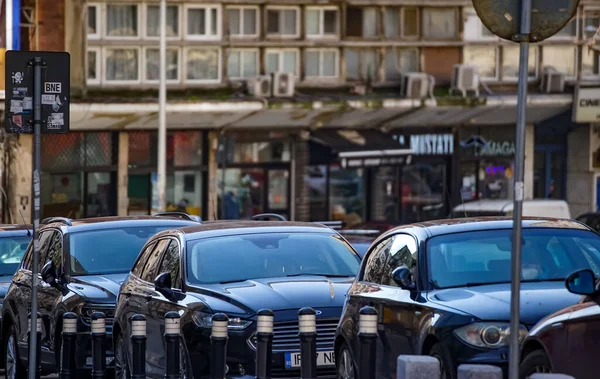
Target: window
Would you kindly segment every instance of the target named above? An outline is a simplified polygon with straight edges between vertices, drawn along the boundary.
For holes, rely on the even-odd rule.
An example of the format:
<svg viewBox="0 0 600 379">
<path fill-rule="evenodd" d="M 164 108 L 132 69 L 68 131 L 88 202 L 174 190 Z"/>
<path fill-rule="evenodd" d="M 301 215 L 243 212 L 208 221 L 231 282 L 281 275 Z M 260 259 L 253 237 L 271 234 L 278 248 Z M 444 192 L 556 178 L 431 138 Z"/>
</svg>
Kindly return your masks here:
<svg viewBox="0 0 600 379">
<path fill-rule="evenodd" d="M 158 82 L 160 79 L 160 53 L 159 49 L 151 48 L 147 48 L 145 51 L 145 81 Z M 166 54 L 166 81 L 175 82 L 179 81 L 179 49 L 167 49 Z"/>
<path fill-rule="evenodd" d="M 411 38 L 418 37 L 419 33 L 419 25 L 418 8 L 410 7 L 403 8 L 397 7 L 386 7 L 384 15 L 384 23 L 385 35 L 387 39 L 404 38 Z"/>
<path fill-rule="evenodd" d="M 188 48 L 186 51 L 186 80 L 190 82 L 220 82 L 221 78 L 221 54 L 219 49 L 215 48 Z"/>
<path fill-rule="evenodd" d="M 305 76 L 308 78 L 338 78 L 338 66 L 339 54 L 337 49 L 308 49 L 305 53 Z"/>
<path fill-rule="evenodd" d="M 378 50 L 372 49 L 345 49 L 346 75 L 346 79 L 351 80 L 377 80 L 378 76 Z"/>
<path fill-rule="evenodd" d="M 259 53 L 258 49 L 237 49 L 235 50 L 229 50 L 228 55 L 228 77 L 231 79 L 239 79 L 252 77 L 258 75 L 259 57 Z"/>
<path fill-rule="evenodd" d="M 419 50 L 414 48 L 407 48 L 399 49 L 393 48 L 386 50 L 385 61 L 385 79 L 388 81 L 400 80 L 401 76 L 400 73 L 413 72 L 419 72 Z"/>
<path fill-rule="evenodd" d="M 423 36 L 430 39 L 453 39 L 458 37 L 458 11 L 454 8 L 424 8 L 422 14 Z"/>
<path fill-rule="evenodd" d="M 345 220 L 349 217 L 362 219 L 366 219 L 366 170 L 362 168 L 342 168 L 338 166 L 330 166 L 329 194 L 330 220 L 339 221 Z"/>
<path fill-rule="evenodd" d="M 268 7 L 266 11 L 267 15 L 267 35 L 271 36 L 292 37 L 299 37 L 299 8 L 295 7 Z"/>
<path fill-rule="evenodd" d="M 167 248 L 164 255 L 158 274 L 169 272 L 171 276 L 172 288 L 180 288 L 180 274 L 179 276 L 180 269 L 179 265 L 180 261 L 179 250 L 179 243 L 175 239 L 171 239 Z"/>
<path fill-rule="evenodd" d="M 600 26 L 600 9 L 595 9 L 593 10 L 588 10 L 584 11 L 584 23 L 583 28 L 584 38 L 588 39 L 593 37 L 597 31 Z"/>
<path fill-rule="evenodd" d="M 86 67 L 86 78 L 88 84 L 95 84 L 100 82 L 100 58 L 99 60 L 100 52 L 100 48 L 88 48 L 87 52 Z"/>
<path fill-rule="evenodd" d="M 141 277 L 142 280 L 152 283 L 159 274 L 158 270 L 159 266 L 159 262 L 164 252 L 166 247 L 170 241 L 170 239 L 162 239 L 157 242 L 152 252 L 149 256 L 142 274 Z"/>
<path fill-rule="evenodd" d="M 0 274 L 7 276 L 12 276 L 19 267 L 24 256 L 27 250 L 32 237 L 24 235 L 22 236 L 13 236 L 0 238 Z"/>
<path fill-rule="evenodd" d="M 146 37 L 155 38 L 160 38 L 160 6 L 156 5 L 148 5 L 146 9 Z M 179 7 L 176 5 L 168 5 L 166 9 L 166 34 L 167 38 L 179 37 L 180 33 L 180 28 Z"/>
<path fill-rule="evenodd" d="M 140 78 L 139 71 L 139 48 L 121 47 L 123 48 L 105 48 L 104 52 L 105 60 L 105 78 L 107 82 L 123 83 L 138 82 Z"/>
<path fill-rule="evenodd" d="M 186 36 L 191 39 L 198 39 L 202 40 L 211 39 L 215 40 L 220 38 L 220 31 L 221 27 L 220 18 L 220 6 L 203 6 L 191 5 L 186 7 Z"/>
<path fill-rule="evenodd" d="M 550 38 L 555 39 L 576 39 L 578 35 L 578 18 L 577 13 L 557 34 Z"/>
<path fill-rule="evenodd" d="M 53 231 L 51 234 L 48 250 L 44 264 L 50 261 L 54 263 L 56 270 L 55 276 L 58 278 L 62 270 L 63 247 L 62 238 L 62 233 L 58 231 Z"/>
<path fill-rule="evenodd" d="M 257 37 L 258 35 L 259 18 L 258 7 L 228 7 L 227 11 L 228 21 L 228 31 L 230 36 L 235 37 Z"/>
<path fill-rule="evenodd" d="M 299 50 L 295 49 L 266 49 L 265 54 L 265 68 L 267 74 L 278 72 L 292 73 L 297 77 L 299 74 Z"/>
<path fill-rule="evenodd" d="M 132 270 L 132 273 L 140 278 L 152 251 L 156 244 L 156 242 L 151 242 L 153 243 L 148 244 L 140 254 L 139 257 Z"/>
<path fill-rule="evenodd" d="M 95 38 L 100 38 L 100 21 L 99 23 L 100 15 L 100 6 L 97 4 L 89 4 L 87 8 L 87 17 L 88 21 L 87 30 L 87 35 L 88 39 Z"/>
<path fill-rule="evenodd" d="M 596 77 L 600 76 L 600 57 L 599 53 L 592 50 L 584 47 L 582 55 L 582 77 L 586 78 L 587 77 Z"/>
<path fill-rule="evenodd" d="M 305 32 L 308 37 L 334 37 L 338 35 L 338 11 L 337 7 L 307 7 L 305 11 Z"/>
<path fill-rule="evenodd" d="M 240 163 L 244 164 L 256 163 L 279 162 L 289 162 L 291 154 L 291 147 L 288 141 L 275 140 L 262 142 L 247 142 L 237 141 L 232 137 L 226 139 L 226 156 L 228 164 L 234 163 L 235 164 Z M 218 163 L 222 164 L 222 156 L 218 158 Z"/>
<path fill-rule="evenodd" d="M 49 248 L 53 239 L 53 236 L 55 232 L 54 230 L 46 230 L 40 234 L 39 239 L 39 249 L 38 272 L 41 272 L 42 268 L 48 260 L 47 260 Z"/>
<path fill-rule="evenodd" d="M 347 36 L 352 37 L 374 38 L 378 36 L 378 9 L 374 7 L 353 7 L 351 6 L 347 8 L 346 27 L 346 32 Z"/>
<path fill-rule="evenodd" d="M 577 46 L 573 45 L 547 45 L 542 47 L 543 57 L 543 63 L 544 69 L 550 68 L 558 71 L 562 73 L 567 77 L 576 77 Z"/>
<path fill-rule="evenodd" d="M 518 78 L 520 48 L 518 44 L 511 44 L 513 45 L 503 46 L 502 71 L 502 80 L 517 80 Z M 535 79 L 538 75 L 538 48 L 534 45 L 530 46 L 529 52 L 528 73 L 529 79 Z"/>
<path fill-rule="evenodd" d="M 464 25 L 463 36 L 464 40 L 468 41 L 483 40 L 494 40 L 499 39 L 489 31 L 482 22 L 476 12 L 474 8 L 466 8 L 464 11 Z"/>
<path fill-rule="evenodd" d="M 139 22 L 138 5 L 122 4 L 108 4 L 106 7 L 106 36 L 112 38 L 131 38 L 139 36 Z"/>
<path fill-rule="evenodd" d="M 497 80 L 499 75 L 498 68 L 498 51 L 496 47 L 484 46 L 465 46 L 463 49 L 463 62 L 470 62 L 478 67 L 480 78 L 483 80 Z"/>
</svg>

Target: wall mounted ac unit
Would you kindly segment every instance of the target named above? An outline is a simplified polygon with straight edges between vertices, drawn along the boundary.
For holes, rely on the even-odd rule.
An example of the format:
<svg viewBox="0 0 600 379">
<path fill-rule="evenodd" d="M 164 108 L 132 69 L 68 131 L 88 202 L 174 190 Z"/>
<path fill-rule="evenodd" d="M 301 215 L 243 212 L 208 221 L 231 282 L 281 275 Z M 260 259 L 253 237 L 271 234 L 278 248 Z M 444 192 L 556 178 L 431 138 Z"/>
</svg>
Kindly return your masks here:
<svg viewBox="0 0 600 379">
<path fill-rule="evenodd" d="M 293 97 L 295 93 L 295 79 L 294 74 L 290 73 L 281 72 L 277 72 L 273 74 L 273 87 L 272 92 L 274 97 Z"/>
<path fill-rule="evenodd" d="M 545 68 L 542 73 L 540 87 L 541 92 L 546 93 L 563 93 L 565 89 L 565 75 L 558 71 L 553 68 Z"/>
<path fill-rule="evenodd" d="M 430 76 L 425 73 L 404 73 L 402 75 L 400 93 L 402 97 L 417 99 L 422 99 L 428 96 L 429 89 L 430 83 Z"/>
<path fill-rule="evenodd" d="M 455 64 L 453 67 L 453 72 L 451 82 L 450 94 L 456 92 L 460 92 L 464 98 L 468 92 L 473 92 L 477 98 L 479 95 L 479 90 L 480 80 L 477 66 L 468 64 Z"/>
<path fill-rule="evenodd" d="M 266 75 L 262 76 L 259 76 L 247 79 L 247 85 L 248 93 L 252 96 L 260 98 L 269 97 L 272 95 L 272 79 L 270 75 Z"/>
</svg>

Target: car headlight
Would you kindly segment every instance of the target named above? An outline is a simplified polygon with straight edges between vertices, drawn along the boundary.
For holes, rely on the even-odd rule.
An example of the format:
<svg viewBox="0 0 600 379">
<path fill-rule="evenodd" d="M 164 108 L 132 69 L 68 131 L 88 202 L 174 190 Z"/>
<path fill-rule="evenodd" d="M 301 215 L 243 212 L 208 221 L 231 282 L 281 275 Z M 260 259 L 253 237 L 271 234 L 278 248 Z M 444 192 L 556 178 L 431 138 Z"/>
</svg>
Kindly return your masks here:
<svg viewBox="0 0 600 379">
<path fill-rule="evenodd" d="M 510 323 L 502 323 L 480 322 L 463 326 L 454 330 L 454 334 L 460 339 L 466 343 L 476 347 L 485 348 L 496 348 L 510 345 L 509 344 L 510 328 Z M 525 326 L 520 325 L 519 330 L 519 342 L 522 342 L 528 332 Z"/>
<path fill-rule="evenodd" d="M 213 314 L 199 311 L 192 314 L 192 318 L 195 324 L 199 327 L 208 329 L 212 328 L 212 318 Z M 243 330 L 253 323 L 251 320 L 247 320 L 237 317 L 230 317 L 228 327 L 229 330 Z"/>
</svg>

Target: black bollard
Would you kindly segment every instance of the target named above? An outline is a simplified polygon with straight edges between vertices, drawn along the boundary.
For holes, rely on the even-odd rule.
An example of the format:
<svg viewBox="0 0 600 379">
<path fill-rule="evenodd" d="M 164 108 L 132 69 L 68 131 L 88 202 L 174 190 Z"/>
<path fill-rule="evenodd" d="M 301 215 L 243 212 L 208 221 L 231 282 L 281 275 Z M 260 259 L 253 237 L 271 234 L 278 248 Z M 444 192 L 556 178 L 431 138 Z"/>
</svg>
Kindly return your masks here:
<svg viewBox="0 0 600 379">
<path fill-rule="evenodd" d="M 376 379 L 376 352 L 377 330 L 377 312 L 374 307 L 366 306 L 359 310 L 359 331 L 358 336 L 360 344 L 360 351 L 359 355 L 360 359 L 359 368 L 359 379 Z"/>
<path fill-rule="evenodd" d="M 60 367 L 60 379 L 76 379 L 76 367 L 75 360 L 76 344 L 77 330 L 78 316 L 74 313 L 68 312 L 63 315 L 62 336 L 62 347 Z"/>
<path fill-rule="evenodd" d="M 131 317 L 131 335 L 132 357 L 132 362 L 131 379 L 146 379 L 145 365 L 146 361 L 146 340 L 147 336 L 146 325 L 146 318 L 140 314 L 136 314 Z"/>
<path fill-rule="evenodd" d="M 227 315 L 220 313 L 218 313 L 212 316 L 211 345 L 211 366 L 210 364 L 211 379 L 224 379 L 226 374 L 226 362 L 228 335 L 228 327 L 229 319 Z"/>
<path fill-rule="evenodd" d="M 92 350 L 92 379 L 106 379 L 106 353 L 105 349 L 106 331 L 105 315 L 101 312 L 94 312 L 91 316 L 91 328 Z"/>
<path fill-rule="evenodd" d="M 317 364 L 316 360 L 317 356 L 316 345 L 316 339 L 317 335 L 316 330 L 316 313 L 314 309 L 307 307 L 299 310 L 299 335 L 301 352 L 301 379 L 317 379 Z"/>
<path fill-rule="evenodd" d="M 180 354 L 179 350 L 180 346 L 180 316 L 178 312 L 170 311 L 165 314 L 165 332 L 164 336 L 165 342 L 166 364 L 165 379 L 180 379 L 181 375 L 180 366 Z"/>
<path fill-rule="evenodd" d="M 35 363 L 36 370 L 35 377 L 38 379 L 41 377 L 41 343 L 42 321 L 42 317 L 40 313 L 37 313 L 36 326 L 37 339 L 36 354 L 36 365 Z M 28 315 L 28 343 L 29 349 L 31 346 L 31 318 L 32 314 L 30 312 Z"/>
<path fill-rule="evenodd" d="M 274 314 L 271 310 L 265 309 L 261 309 L 257 314 L 257 332 L 256 337 L 257 337 L 256 360 L 256 379 L 271 379 L 271 373 L 272 350 L 273 332 Z"/>
</svg>

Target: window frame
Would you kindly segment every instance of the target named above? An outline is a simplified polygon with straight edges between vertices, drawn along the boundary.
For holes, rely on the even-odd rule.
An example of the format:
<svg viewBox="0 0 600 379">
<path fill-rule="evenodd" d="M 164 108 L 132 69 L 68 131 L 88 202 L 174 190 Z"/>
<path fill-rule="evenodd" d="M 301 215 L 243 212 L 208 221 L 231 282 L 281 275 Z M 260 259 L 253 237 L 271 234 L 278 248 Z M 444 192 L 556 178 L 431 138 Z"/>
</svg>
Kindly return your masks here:
<svg viewBox="0 0 600 379">
<path fill-rule="evenodd" d="M 460 29 L 461 15 L 458 7 L 446 6 L 430 6 L 421 8 L 419 14 L 420 20 L 420 24 L 421 38 L 426 41 L 451 41 L 460 40 Z M 454 36 L 450 37 L 435 37 L 427 36 L 425 32 L 426 28 L 426 24 L 423 19 L 426 15 L 428 10 L 450 10 L 454 12 L 455 26 L 455 32 Z"/>
<path fill-rule="evenodd" d="M 585 50 L 582 53 L 582 60 L 583 58 L 583 54 L 589 53 L 590 52 L 594 54 L 594 57 L 591 59 L 597 59 L 598 61 L 598 66 L 597 73 L 593 75 L 586 75 L 582 72 L 581 78 L 586 80 L 590 80 L 597 81 L 600 77 L 600 52 L 597 52 L 593 50 L 590 50 L 586 51 L 587 48 L 584 46 L 581 47 Z M 579 56 L 577 53 L 576 62 L 576 70 L 579 66 Z"/>
<path fill-rule="evenodd" d="M 573 75 L 568 75 L 563 73 L 565 81 L 576 81 L 578 76 L 579 66 L 578 46 L 576 45 L 561 43 L 563 44 L 556 43 L 554 44 L 548 44 L 542 45 L 542 61 L 544 60 L 543 57 L 544 53 L 543 52 L 546 47 L 565 47 L 574 48 L 574 55 L 573 59 L 574 65 L 574 71 Z M 545 66 L 538 68 L 538 76 L 540 75 L 539 72 L 543 70 Z M 538 57 L 538 65 L 539 65 L 540 60 Z M 538 47 L 538 55 L 539 57 L 539 49 Z M 547 62 L 543 62 L 544 64 Z"/>
<path fill-rule="evenodd" d="M 222 8 L 221 4 L 215 3 L 201 3 L 189 4 L 185 3 L 183 7 L 183 26 L 184 30 L 183 35 L 184 40 L 191 41 L 216 41 L 221 40 L 223 24 L 222 19 Z M 210 15 L 211 14 L 210 10 L 216 9 L 216 35 L 203 34 L 189 34 L 188 29 L 189 19 L 188 15 L 190 10 L 195 10 L 198 9 L 203 9 L 209 12 L 205 12 L 205 26 L 206 24 L 205 32 L 213 27 Z"/>
<path fill-rule="evenodd" d="M 227 78 L 231 80 L 238 81 L 244 81 L 256 76 L 260 75 L 260 48 L 231 48 L 227 50 Z M 252 52 L 255 54 L 256 66 L 256 74 L 253 76 L 243 77 L 245 76 L 237 77 L 231 76 L 229 72 L 229 57 L 231 52 L 240 52 L 240 73 L 243 74 L 243 68 L 244 64 L 243 55 L 244 52 Z"/>
<path fill-rule="evenodd" d="M 296 55 L 296 62 L 294 76 L 299 77 L 300 75 L 300 71 L 301 63 L 300 65 L 301 56 L 301 52 L 299 48 L 266 48 L 264 51 L 263 57 L 265 69 L 266 74 L 266 70 L 267 54 L 278 54 L 278 63 L 280 69 L 284 64 L 284 52 L 294 52 Z"/>
<path fill-rule="evenodd" d="M 102 64 L 103 56 L 102 52 L 102 48 L 98 46 L 88 46 L 86 50 L 85 61 L 85 68 L 86 84 L 91 86 L 100 85 L 102 82 L 102 78 L 103 74 L 102 69 L 104 65 Z M 89 60 L 87 56 L 88 52 L 94 52 L 96 55 L 96 78 L 91 80 L 87 77 L 89 64 Z"/>
<path fill-rule="evenodd" d="M 102 46 L 102 64 L 103 68 L 102 75 L 102 83 L 109 85 L 121 85 L 142 84 L 142 67 L 143 57 L 141 56 L 142 50 L 141 46 L 129 45 L 117 45 L 113 46 Z M 107 58 L 107 51 L 112 50 L 121 50 L 119 49 L 127 50 L 129 49 L 138 51 L 138 79 L 134 80 L 108 80 L 107 75 L 107 70 L 108 66 L 106 62 Z"/>
<path fill-rule="evenodd" d="M 157 275 L 162 274 L 161 269 L 168 250 L 171 243 L 174 241 L 178 244 L 178 260 L 179 260 L 178 264 L 179 278 L 178 277 L 179 283 L 174 282 L 176 278 L 171 277 L 172 283 L 171 289 L 183 289 L 183 285 L 184 281 L 182 275 L 182 245 L 181 241 L 177 238 L 173 236 L 168 236 L 160 239 L 166 239 L 170 240 L 162 254 L 158 267 Z"/>
<path fill-rule="evenodd" d="M 473 7 L 465 7 L 462 11 L 463 29 L 462 36 L 462 40 L 470 42 L 479 41 L 499 41 L 499 37 L 494 35 L 488 36 L 483 35 L 483 28 L 485 27 Z M 467 30 L 468 32 L 469 36 L 467 39 Z"/>
<path fill-rule="evenodd" d="M 581 39 L 585 40 L 586 33 L 584 29 L 586 22 L 588 13 L 595 12 L 600 13 L 600 6 L 585 6 L 582 11 L 581 14 L 581 24 L 582 32 Z M 599 17 L 600 19 L 600 15 L 599 13 Z"/>
<path fill-rule="evenodd" d="M 188 79 L 187 76 L 188 70 L 187 66 L 188 60 L 188 53 L 190 50 L 203 49 L 202 46 L 188 46 L 183 47 L 183 56 L 182 63 L 183 67 L 182 74 L 182 82 L 185 84 L 201 85 L 210 84 L 218 84 L 222 83 L 223 77 L 223 48 L 215 46 L 204 47 L 204 49 L 208 49 L 217 50 L 218 64 L 218 70 L 217 68 L 218 75 L 218 79 Z"/>
<path fill-rule="evenodd" d="M 401 6 L 400 18 L 400 38 L 410 40 L 415 40 L 420 38 L 421 30 L 421 8 L 417 6 Z M 412 8 L 416 9 L 417 13 L 417 19 L 416 17 L 417 25 L 417 35 L 406 35 L 404 30 L 405 22 L 404 14 L 407 8 Z"/>
<path fill-rule="evenodd" d="M 86 17 L 87 15 L 86 23 L 86 34 L 88 40 L 97 40 L 101 38 L 103 29 L 102 24 L 102 19 L 101 14 L 103 10 L 101 9 L 103 8 L 101 3 L 92 2 L 87 4 L 86 11 Z M 87 33 L 87 28 L 89 28 L 89 24 L 87 22 L 89 19 L 89 8 L 95 8 L 96 10 L 95 20 L 96 26 L 96 33 L 91 34 Z"/>
<path fill-rule="evenodd" d="M 152 36 L 148 35 L 148 11 L 149 7 L 154 7 L 158 6 L 160 15 L 160 4 L 152 3 L 145 3 L 143 6 L 143 38 L 146 40 L 156 41 L 160 40 L 160 36 Z M 166 38 L 168 41 L 179 40 L 182 38 L 183 32 L 182 30 L 183 20 L 182 21 L 183 16 L 182 5 L 175 3 L 167 3 L 167 9 L 170 7 L 176 7 L 178 14 L 177 13 L 178 27 L 178 32 L 176 36 L 170 36 L 167 34 Z"/>
<path fill-rule="evenodd" d="M 284 5 L 267 5 L 264 9 L 264 34 L 267 39 L 295 39 L 300 37 L 301 33 L 301 13 L 302 11 L 300 6 Z M 268 30 L 268 12 L 273 10 L 279 11 L 288 10 L 295 10 L 296 14 L 296 29 L 294 34 L 269 33 Z"/>
<path fill-rule="evenodd" d="M 495 58 L 495 77 L 485 77 L 480 75 L 480 81 L 485 82 L 494 83 L 492 82 L 496 82 L 500 81 L 501 67 L 500 46 L 497 45 L 492 47 L 496 51 Z M 474 44 L 469 44 L 464 46 L 462 53 L 462 61 L 465 62 L 465 53 L 464 48 L 473 47 L 489 47 L 488 45 Z"/>
<path fill-rule="evenodd" d="M 155 80 L 147 79 L 146 75 L 147 73 L 147 56 L 146 54 L 148 50 L 160 50 L 153 46 L 144 46 L 142 49 L 143 58 L 142 67 L 142 82 L 150 84 L 160 84 L 160 79 Z M 167 47 L 166 51 L 176 51 L 178 60 L 177 61 L 177 79 L 167 79 L 166 82 L 168 84 L 177 84 L 181 83 L 182 76 L 181 73 L 181 48 L 177 47 Z"/>
<path fill-rule="evenodd" d="M 341 30 L 340 25 L 341 20 L 339 7 L 334 5 L 320 6 L 315 5 L 312 5 L 304 7 L 304 24 L 304 34 L 306 38 L 310 40 L 315 39 L 319 39 L 334 40 L 339 38 Z M 320 34 L 309 34 L 305 27 L 307 27 L 306 20 L 308 11 L 318 11 Z M 336 29 L 335 34 L 325 34 L 324 29 L 325 24 L 324 19 L 325 11 L 336 11 Z"/>
<path fill-rule="evenodd" d="M 539 80 L 541 76 L 540 63 L 540 51 L 539 47 L 532 43 L 529 47 L 535 51 L 535 76 L 531 77 L 528 76 L 528 82 L 534 82 Z M 501 58 L 500 63 L 497 67 L 501 76 L 501 81 L 504 83 L 516 83 L 519 81 L 518 74 L 517 70 L 517 76 L 505 76 L 502 72 L 502 65 L 503 63 Z M 504 44 L 499 46 L 502 48 L 502 57 L 504 57 L 504 50 L 508 45 Z M 530 51 L 529 58 L 530 63 L 533 57 Z M 519 48 L 519 44 L 515 47 Z M 498 60 L 498 54 L 497 57 Z"/>
<path fill-rule="evenodd" d="M 323 53 L 330 52 L 335 52 L 336 59 L 335 70 L 335 76 L 321 76 L 323 75 L 315 76 L 308 76 L 305 63 L 304 68 L 303 76 L 305 81 L 333 80 L 340 80 L 340 49 L 336 48 L 308 48 L 304 50 L 304 54 L 311 52 L 319 52 L 319 74 L 321 74 L 323 70 L 323 64 L 322 60 Z M 304 64 L 306 59 L 306 54 L 303 57 Z"/>
<path fill-rule="evenodd" d="M 103 4 L 102 20 L 102 24 L 103 38 L 107 40 L 128 41 L 141 40 L 143 33 L 141 28 L 145 28 L 146 20 L 142 18 L 142 3 L 138 3 L 133 1 L 127 1 L 122 3 L 109 3 Z M 135 6 L 137 10 L 137 36 L 109 36 L 107 24 L 108 20 L 108 6 Z"/>
<path fill-rule="evenodd" d="M 239 39 L 248 39 L 257 38 L 260 36 L 261 20 L 261 14 L 259 6 L 247 5 L 229 5 L 225 7 L 225 13 L 228 13 L 229 10 L 236 10 L 240 12 L 240 31 L 242 31 L 245 25 L 244 15 L 243 17 L 244 10 L 254 10 L 256 17 L 255 34 L 231 34 L 228 27 L 227 33 L 230 38 Z M 229 20 L 227 16 L 227 23 Z"/>
</svg>

